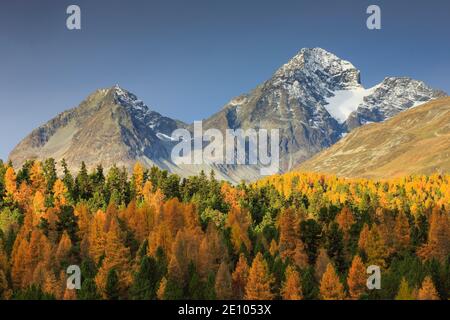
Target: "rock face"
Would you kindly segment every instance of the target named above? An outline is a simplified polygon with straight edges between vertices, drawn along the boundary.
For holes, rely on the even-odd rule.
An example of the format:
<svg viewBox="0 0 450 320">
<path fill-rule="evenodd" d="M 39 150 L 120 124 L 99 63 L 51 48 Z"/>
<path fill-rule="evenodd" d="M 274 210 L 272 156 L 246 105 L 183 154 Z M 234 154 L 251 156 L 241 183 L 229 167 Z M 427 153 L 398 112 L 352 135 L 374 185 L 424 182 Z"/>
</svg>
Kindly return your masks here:
<svg viewBox="0 0 450 320">
<path fill-rule="evenodd" d="M 92 94 L 76 108 L 64 112 L 35 130 L 15 147 L 9 157 L 17 167 L 29 159 L 38 159 L 53 158 L 58 161 L 65 159 L 70 169 L 77 170 L 83 160 L 90 169 L 101 163 L 106 168 L 116 165 L 131 168 L 137 160 L 149 166 L 156 165 L 165 168 L 173 143 L 168 138 L 175 129 L 186 126 L 181 122 L 173 120 L 153 111 L 134 95 L 122 89 L 118 85 L 111 88 L 98 90 Z"/>
<path fill-rule="evenodd" d="M 246 129 L 280 129 L 280 149 L 281 171 L 286 171 L 291 169 L 320 151 L 334 144 L 350 130 L 366 123 L 383 121 L 406 109 L 445 95 L 443 92 L 431 89 L 422 82 L 406 78 L 387 78 L 380 84 L 367 90 L 360 84 L 360 72 L 350 63 L 320 48 L 303 49 L 268 80 L 248 94 L 240 96 L 230 101 L 222 110 L 205 121 L 205 128 L 217 128 L 223 130 L 227 128 L 235 129 L 239 128 Z"/>
<path fill-rule="evenodd" d="M 366 89 L 360 84 L 360 72 L 350 63 L 320 48 L 303 49 L 287 63 L 277 70 L 272 77 L 248 93 L 234 98 L 218 112 L 203 122 L 203 130 L 217 129 L 224 133 L 226 129 L 279 130 L 280 172 L 291 170 L 324 149 L 333 145 L 351 130 L 367 123 L 383 121 L 409 108 L 445 95 L 442 91 L 432 89 L 422 82 L 407 78 L 387 78 L 379 85 Z M 214 170 L 219 178 L 237 182 L 241 180 L 253 180 L 259 178 L 261 165 L 213 165 L 209 164 L 187 165 L 175 165 L 170 158 L 172 148 L 178 142 L 171 139 L 172 132 L 179 128 L 193 129 L 181 122 L 163 116 L 148 107 L 134 95 L 117 86 L 112 88 L 99 90 L 91 95 L 76 108 L 62 113 L 30 134 L 11 153 L 10 158 L 17 167 L 28 159 L 42 159 L 51 157 L 60 160 L 65 158 L 71 168 L 78 168 L 82 160 L 90 167 L 101 163 L 106 169 L 115 164 L 129 168 L 138 160 L 148 166 L 155 165 L 183 176 L 196 174 L 203 170 L 207 171 Z"/>
<path fill-rule="evenodd" d="M 346 177 L 385 178 L 389 178 L 409 174 L 421 174 L 448 173 L 450 169 L 450 97 L 445 97 L 425 104 L 400 113 L 392 118 L 381 123 L 368 124 L 352 131 L 344 138 L 330 148 L 325 150 L 299 166 L 298 170 L 311 172 L 321 172 Z"/>
<path fill-rule="evenodd" d="M 408 78 L 396 78 L 390 77 L 384 79 L 384 81 L 372 89 L 373 93 L 363 98 L 363 102 L 359 105 L 355 111 L 350 114 L 345 123 L 348 130 L 352 130 L 356 127 L 372 122 L 381 122 L 405 110 L 424 103 L 433 99 L 446 96 L 444 92 L 430 88 L 424 82 L 415 80 Z"/>
<path fill-rule="evenodd" d="M 351 89 L 360 86 L 359 71 L 349 62 L 342 60 L 320 48 L 302 50 L 286 64 L 276 71 L 272 78 L 262 84 L 248 94 L 237 97 L 228 103 L 222 110 L 205 121 L 205 128 L 217 128 L 222 130 L 226 128 L 237 129 L 279 129 L 280 135 L 280 149 L 281 171 L 289 170 L 298 163 L 307 159 L 314 154 L 338 141 L 341 136 L 341 125 L 329 113 L 325 107 L 327 98 L 332 96 L 334 91 Z"/>
</svg>

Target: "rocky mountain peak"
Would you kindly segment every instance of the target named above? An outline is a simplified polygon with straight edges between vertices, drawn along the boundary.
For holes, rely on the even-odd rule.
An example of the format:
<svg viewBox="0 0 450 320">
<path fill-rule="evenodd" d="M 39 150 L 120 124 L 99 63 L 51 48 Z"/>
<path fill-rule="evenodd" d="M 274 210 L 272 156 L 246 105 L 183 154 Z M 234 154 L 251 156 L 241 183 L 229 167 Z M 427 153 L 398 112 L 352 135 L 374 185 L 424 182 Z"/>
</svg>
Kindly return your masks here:
<svg viewBox="0 0 450 320">
<path fill-rule="evenodd" d="M 357 107 L 355 111 L 351 113 L 346 121 L 347 128 L 350 130 L 361 125 L 372 122 L 380 122 L 392 117 L 401 112 L 427 102 L 431 100 L 446 96 L 446 93 L 440 90 L 434 89 L 429 86 L 422 81 L 416 80 L 409 77 L 386 77 L 381 83 L 372 88 Z"/>
<path fill-rule="evenodd" d="M 321 48 L 303 48 L 290 61 L 285 64 L 275 73 L 274 78 L 286 80 L 289 79 L 299 80 L 305 77 L 310 79 L 315 82 L 328 84 L 330 90 L 340 90 L 360 86 L 360 72 L 348 61 L 339 58 L 335 55 Z"/>
</svg>

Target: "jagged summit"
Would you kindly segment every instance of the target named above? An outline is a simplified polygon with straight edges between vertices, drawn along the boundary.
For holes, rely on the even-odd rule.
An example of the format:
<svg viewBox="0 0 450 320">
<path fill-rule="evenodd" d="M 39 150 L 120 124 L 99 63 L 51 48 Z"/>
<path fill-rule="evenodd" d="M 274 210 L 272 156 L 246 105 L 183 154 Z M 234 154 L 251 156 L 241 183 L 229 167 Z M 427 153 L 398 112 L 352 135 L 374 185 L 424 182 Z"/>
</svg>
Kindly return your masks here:
<svg viewBox="0 0 450 320">
<path fill-rule="evenodd" d="M 360 86 L 360 71 L 355 68 L 353 64 L 348 61 L 339 58 L 335 55 L 321 48 L 304 48 L 288 62 L 276 71 L 274 78 L 302 78 L 302 75 L 311 77 L 317 80 L 329 79 L 334 81 L 325 81 L 332 85 L 334 83 L 339 85 L 339 88 L 356 87 Z M 333 87 L 329 89 L 337 89 Z"/>
<path fill-rule="evenodd" d="M 345 121 L 345 126 L 347 130 L 351 130 L 362 125 L 372 122 L 381 122 L 394 116 L 401 112 L 438 98 L 445 97 L 446 93 L 440 90 L 433 89 L 422 81 L 416 80 L 409 77 L 386 77 L 381 83 L 368 90 L 366 94 L 359 103 L 354 104 L 355 110 L 349 115 Z"/>
</svg>

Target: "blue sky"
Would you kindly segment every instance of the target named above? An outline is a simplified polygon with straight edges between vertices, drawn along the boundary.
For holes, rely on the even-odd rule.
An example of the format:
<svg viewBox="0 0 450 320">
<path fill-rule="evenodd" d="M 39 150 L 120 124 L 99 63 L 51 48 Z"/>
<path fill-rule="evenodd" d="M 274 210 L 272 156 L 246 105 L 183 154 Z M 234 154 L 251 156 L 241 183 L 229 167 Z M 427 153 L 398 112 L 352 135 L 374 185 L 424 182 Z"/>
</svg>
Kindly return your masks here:
<svg viewBox="0 0 450 320">
<path fill-rule="evenodd" d="M 386 76 L 408 76 L 425 81 L 432 86 L 450 93 L 450 0 L 411 1 L 403 0 L 376 1 L 356 0 L 226 0 L 142 0 L 86 0 L 0 1 L 0 158 L 5 159 L 14 146 L 33 129 L 66 109 L 76 106 L 89 94 L 99 88 L 118 84 L 136 94 L 157 112 L 188 122 L 207 117 L 217 111 L 231 98 L 248 91 L 271 76 L 274 71 L 304 47 L 322 47 L 350 61 L 361 70 L 362 82 L 367 87 L 378 83 Z M 82 11 L 82 31 L 70 31 L 65 28 L 66 9 L 69 4 L 78 4 Z M 378 4 L 382 11 L 382 30 L 372 32 L 366 28 L 366 8 L 371 4 Z"/>
</svg>

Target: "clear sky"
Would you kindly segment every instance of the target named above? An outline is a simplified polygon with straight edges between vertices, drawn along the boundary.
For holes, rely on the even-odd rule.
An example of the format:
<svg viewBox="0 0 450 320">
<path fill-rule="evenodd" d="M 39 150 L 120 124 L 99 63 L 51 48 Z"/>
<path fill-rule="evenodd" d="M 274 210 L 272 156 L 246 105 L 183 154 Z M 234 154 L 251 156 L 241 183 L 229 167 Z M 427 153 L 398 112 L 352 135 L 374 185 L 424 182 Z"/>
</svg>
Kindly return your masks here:
<svg viewBox="0 0 450 320">
<path fill-rule="evenodd" d="M 183 0 L 38 0 L 0 0 L 0 158 L 5 159 L 14 146 L 32 130 L 66 109 L 76 106 L 89 94 L 99 88 L 118 84 L 134 93 L 155 110 L 174 118 L 189 122 L 207 117 L 217 111 L 231 98 L 248 91 L 271 76 L 274 71 L 304 47 L 321 47 L 351 62 L 360 69 L 363 85 L 369 87 L 379 82 L 386 76 L 408 76 L 422 80 L 435 87 L 450 93 L 450 0 L 391 0 L 385 1 L 369 0 Z M 378 4 L 382 11 L 382 29 L 377 32 L 366 29 L 366 8 L 371 4 Z M 66 9 L 71 3 L 81 6 L 82 31 L 69 31 L 66 27 Z"/>
</svg>

